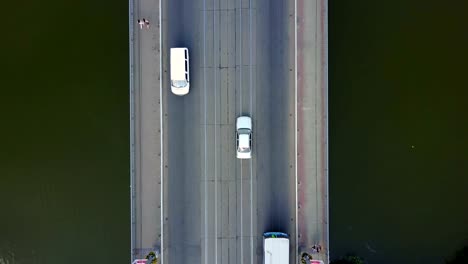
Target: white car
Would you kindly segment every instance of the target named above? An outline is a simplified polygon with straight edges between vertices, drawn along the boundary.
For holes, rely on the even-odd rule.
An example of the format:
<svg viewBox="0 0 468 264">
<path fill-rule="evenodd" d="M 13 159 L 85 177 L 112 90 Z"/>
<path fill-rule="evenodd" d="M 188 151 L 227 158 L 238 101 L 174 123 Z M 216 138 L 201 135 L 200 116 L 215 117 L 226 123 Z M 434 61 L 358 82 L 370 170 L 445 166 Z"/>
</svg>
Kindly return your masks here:
<svg viewBox="0 0 468 264">
<path fill-rule="evenodd" d="M 252 155 L 252 121 L 250 117 L 246 116 L 242 116 L 237 118 L 236 125 L 236 146 L 237 158 L 242 159 L 250 159 Z"/>
</svg>

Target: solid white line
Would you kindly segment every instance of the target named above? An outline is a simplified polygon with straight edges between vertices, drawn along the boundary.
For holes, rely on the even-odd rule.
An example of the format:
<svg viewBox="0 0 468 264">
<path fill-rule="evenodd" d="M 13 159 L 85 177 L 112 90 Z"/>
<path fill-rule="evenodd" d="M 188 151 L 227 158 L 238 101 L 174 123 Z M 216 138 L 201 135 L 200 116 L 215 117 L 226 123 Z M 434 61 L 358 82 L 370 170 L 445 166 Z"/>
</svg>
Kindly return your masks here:
<svg viewBox="0 0 468 264">
<path fill-rule="evenodd" d="M 252 119 L 252 114 L 253 110 L 252 105 L 252 77 L 253 79 L 252 72 L 252 67 L 253 69 L 252 60 L 252 51 L 253 47 L 252 34 L 252 13 L 251 0 L 249 2 L 249 39 L 250 43 L 249 56 L 250 62 L 249 60 L 250 68 L 250 88 L 249 86 L 250 94 L 250 115 Z M 253 247 L 254 249 L 253 238 L 254 234 L 253 233 L 253 162 L 251 158 L 250 163 L 250 235 L 251 257 L 251 264 L 253 264 Z"/>
<path fill-rule="evenodd" d="M 324 115 L 326 116 L 325 131 L 326 142 L 325 143 L 325 160 L 326 158 L 325 167 L 326 173 L 325 177 L 326 191 L 326 221 L 327 219 L 326 228 L 326 246 L 327 250 L 326 254 L 328 263 L 330 262 L 329 245 L 329 199 L 329 137 L 329 133 L 328 96 L 328 0 L 324 0 L 323 4 L 325 10 L 323 19 L 324 23 L 323 36 L 324 40 L 323 44 L 325 49 L 324 53 L 325 59 L 324 57 L 325 64 L 324 71 L 324 77 L 323 82 L 325 82 L 324 96 L 325 100 L 325 111 Z"/>
<path fill-rule="evenodd" d="M 164 214 L 164 198 L 163 191 L 164 183 L 163 164 L 164 160 L 163 143 L 163 106 L 162 89 L 163 91 L 162 84 L 162 56 L 163 52 L 162 47 L 162 0 L 159 0 L 159 44 L 160 56 L 159 60 L 160 66 L 159 64 L 160 76 L 160 89 L 159 93 L 160 101 L 160 153 L 161 151 L 160 160 L 160 178 L 161 176 L 160 197 L 161 203 L 160 210 L 161 210 L 160 214 L 160 218 L 161 226 L 160 224 L 161 232 L 161 263 L 164 263 Z"/>
<path fill-rule="evenodd" d="M 250 162 L 250 223 L 250 233 L 251 251 L 251 264 L 253 264 L 253 251 L 254 247 L 253 240 L 254 235 L 253 232 L 253 160 L 253 156 Z"/>
<path fill-rule="evenodd" d="M 250 170 L 250 210 L 250 220 L 251 224 L 250 226 L 250 230 L 251 254 L 251 263 L 253 264 L 253 247 L 254 249 L 253 238 L 254 234 L 253 233 L 253 167 L 253 162 L 251 159 Z"/>
<path fill-rule="evenodd" d="M 249 39 L 250 43 L 249 56 L 250 77 L 250 89 L 249 87 L 250 93 L 250 113 L 251 115 L 253 111 L 252 104 L 253 106 L 252 96 L 253 98 L 252 89 L 253 85 L 252 84 L 252 77 L 253 79 L 252 70 L 253 67 L 252 62 L 252 51 L 253 47 L 252 34 L 252 9 L 253 8 L 249 8 Z M 251 0 L 250 0 L 249 5 L 251 7 Z"/>
<path fill-rule="evenodd" d="M 208 206 L 207 191 L 208 188 L 207 183 L 207 170 L 206 172 L 207 164 L 207 113 L 206 102 L 207 98 L 206 94 L 206 85 L 204 85 L 204 103 L 203 101 L 204 109 L 204 168 L 205 172 L 204 179 L 205 191 L 204 193 L 205 197 L 204 201 L 205 205 L 204 210 L 205 219 L 204 217 L 205 225 L 204 229 L 205 241 L 205 264 L 209 263 L 208 262 L 207 258 L 208 256 L 208 247 L 207 216 L 208 218 L 207 211 Z M 204 24 L 203 33 L 203 72 L 203 83 L 206 84 L 206 0 L 203 0 L 203 10 L 205 13 L 203 17 Z"/>
<path fill-rule="evenodd" d="M 218 257 L 217 258 L 218 248 L 218 244 L 217 215 L 217 197 L 218 199 L 217 192 L 217 157 L 216 153 L 217 141 L 216 135 L 217 131 L 216 126 L 217 128 L 217 100 L 216 95 L 217 97 L 216 88 L 216 66 L 215 61 L 213 61 L 213 65 L 214 85 L 213 84 L 214 92 L 214 101 L 215 105 L 214 114 L 214 166 L 214 181 L 215 195 L 214 199 L 215 205 L 215 215 L 214 213 L 215 221 L 215 238 L 214 236 L 215 244 L 215 263 L 217 263 Z M 215 28 L 216 24 L 215 17 L 215 11 L 213 11 L 213 35 L 215 35 Z M 215 44 L 216 40 L 214 36 L 213 37 L 213 48 L 215 48 Z M 213 0 L 213 6 L 215 5 Z M 215 60 L 215 58 L 212 59 Z"/>
<path fill-rule="evenodd" d="M 241 259 L 240 263 L 242 263 L 243 259 L 243 189 L 242 184 L 243 186 L 242 179 L 243 175 L 242 174 L 243 167 L 242 164 L 243 164 L 242 160 L 239 160 L 240 164 L 240 205 L 240 224 L 241 228 L 240 233 L 241 254 Z"/>
<path fill-rule="evenodd" d="M 240 53 L 239 66 L 239 74 L 240 72 L 239 84 L 240 104 L 239 112 L 239 116 L 242 115 L 242 0 L 239 0 L 240 5 L 239 14 L 239 19 L 240 23 L 239 28 L 239 49 Z"/>
<path fill-rule="evenodd" d="M 295 147 L 294 145 L 295 150 L 294 154 L 295 164 L 295 230 L 295 252 L 299 252 L 298 245 L 298 188 L 298 172 L 297 149 L 298 151 L 297 144 L 297 127 L 298 129 L 297 120 L 297 64 L 297 0 L 294 0 L 294 43 L 295 41 L 294 48 L 294 54 L 295 72 L 294 70 L 295 75 L 294 96 L 295 97 L 294 104 L 295 114 L 294 118 L 295 126 Z"/>
<path fill-rule="evenodd" d="M 321 66 L 321 60 L 320 51 L 315 47 L 314 52 L 315 58 L 320 58 L 315 60 L 314 65 L 315 69 L 319 69 Z M 315 18 L 320 17 L 320 5 L 317 0 L 315 3 Z M 320 141 L 318 132 L 315 137 L 315 153 L 320 148 L 318 142 Z M 319 168 L 318 164 L 320 159 L 315 159 L 315 174 L 320 175 Z M 315 193 L 318 194 L 318 188 L 319 190 L 318 182 L 320 176 L 316 176 L 315 179 Z M 315 198 L 316 203 L 315 205 L 317 209 L 316 211 L 316 215 L 319 215 L 319 198 L 316 194 L 316 200 Z M 314 32 L 315 36 L 314 42 L 317 43 L 319 38 L 318 35 L 320 34 L 317 30 L 317 24 Z M 320 92 L 320 86 L 314 89 L 314 98 L 319 98 L 317 96 Z M 318 234 L 320 230 L 319 226 L 321 221 L 317 220 L 316 223 L 316 231 Z M 319 80 L 318 83 L 320 84 L 320 76 L 316 76 L 318 71 L 315 71 L 314 76 L 315 80 Z M 316 109 L 318 108 L 317 104 L 314 104 L 314 109 L 315 113 L 322 111 Z M 315 116 L 316 121 L 318 116 Z"/>
</svg>

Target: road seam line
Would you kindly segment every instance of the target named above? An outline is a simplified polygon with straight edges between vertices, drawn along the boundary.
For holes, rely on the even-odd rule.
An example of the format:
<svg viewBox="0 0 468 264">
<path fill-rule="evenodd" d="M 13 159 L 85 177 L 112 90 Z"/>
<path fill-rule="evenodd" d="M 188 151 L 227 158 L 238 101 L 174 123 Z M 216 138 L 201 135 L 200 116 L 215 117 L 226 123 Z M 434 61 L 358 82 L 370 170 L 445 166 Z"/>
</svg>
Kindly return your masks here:
<svg viewBox="0 0 468 264">
<path fill-rule="evenodd" d="M 206 103 L 206 85 L 204 85 L 204 104 L 203 102 L 204 108 L 204 168 L 205 172 L 204 175 L 205 197 L 204 201 L 205 205 L 204 212 L 205 218 L 204 216 L 205 225 L 204 229 L 205 237 L 205 264 L 207 264 L 208 252 L 208 243 L 207 220 L 207 171 L 206 167 L 207 157 L 207 151 L 206 153 L 207 147 L 206 142 L 207 126 Z M 203 70 L 203 76 L 204 84 L 206 84 L 206 11 L 207 13 L 206 6 L 206 0 L 203 0 L 203 10 L 204 14 L 203 19 L 204 24 L 203 37 L 203 61 L 204 65 Z"/>
<path fill-rule="evenodd" d="M 242 0 L 239 0 L 239 35 L 239 51 L 240 49 L 239 55 L 240 53 L 239 62 L 239 74 L 240 72 L 239 81 L 239 90 L 240 98 L 239 117 L 242 113 Z M 243 169 L 242 164 L 243 164 L 241 159 L 240 162 L 240 169 L 241 167 L 240 174 L 240 194 L 241 192 L 240 201 L 240 224 L 241 228 L 240 233 L 241 255 L 241 259 L 240 263 L 242 263 L 243 259 L 243 186 L 243 181 L 242 177 L 243 177 L 242 173 Z"/>
<path fill-rule="evenodd" d="M 253 235 L 254 237 L 253 230 L 253 156 L 250 162 L 250 231 L 251 253 L 251 264 L 254 264 L 253 259 Z M 251 45 L 249 51 L 250 77 L 250 113 L 251 119 L 253 114 L 252 101 L 252 66 L 253 68 L 252 61 L 252 11 L 251 0 L 249 0 L 249 40 Z M 252 148 L 251 151 L 253 153 Z M 253 126 L 252 129 L 253 131 Z"/>
</svg>

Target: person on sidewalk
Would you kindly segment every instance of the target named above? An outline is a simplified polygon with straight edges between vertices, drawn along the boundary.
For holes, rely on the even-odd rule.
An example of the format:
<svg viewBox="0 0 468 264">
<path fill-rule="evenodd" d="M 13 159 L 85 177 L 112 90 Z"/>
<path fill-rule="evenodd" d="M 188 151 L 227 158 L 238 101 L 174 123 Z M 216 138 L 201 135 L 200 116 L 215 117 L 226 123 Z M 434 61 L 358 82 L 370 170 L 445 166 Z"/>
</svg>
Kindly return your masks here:
<svg viewBox="0 0 468 264">
<path fill-rule="evenodd" d="M 312 246 L 312 251 L 315 253 L 320 253 L 320 252 L 322 248 L 319 244 L 316 244 Z"/>
<path fill-rule="evenodd" d="M 144 18 L 142 22 L 139 18 L 138 20 L 138 24 L 140 27 L 140 29 L 142 29 L 145 23 L 144 22 L 145 19 Z"/>
<path fill-rule="evenodd" d="M 150 26 L 150 22 L 144 18 L 143 17 L 143 21 L 147 29 L 149 29 Z"/>
<path fill-rule="evenodd" d="M 310 255 L 311 254 L 309 254 L 305 252 L 303 254 L 302 252 L 301 259 L 301 264 L 310 264 L 310 260 L 312 259 Z"/>
</svg>

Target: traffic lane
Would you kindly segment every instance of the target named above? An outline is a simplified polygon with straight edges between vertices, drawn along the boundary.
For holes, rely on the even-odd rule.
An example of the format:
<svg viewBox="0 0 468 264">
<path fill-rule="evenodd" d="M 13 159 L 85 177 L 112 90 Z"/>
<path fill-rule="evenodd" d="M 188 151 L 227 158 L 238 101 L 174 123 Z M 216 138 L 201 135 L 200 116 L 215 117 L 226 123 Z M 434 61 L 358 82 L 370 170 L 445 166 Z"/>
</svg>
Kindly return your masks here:
<svg viewBox="0 0 468 264">
<path fill-rule="evenodd" d="M 199 45 L 197 37 L 200 33 L 200 21 L 195 10 L 199 10 L 201 1 L 165 0 L 163 4 L 163 19 L 162 24 L 163 28 L 163 86 L 164 102 L 166 107 L 165 130 L 164 142 L 166 147 L 165 152 L 167 156 L 167 180 L 166 195 L 167 219 L 165 223 L 167 227 L 165 245 L 167 252 L 165 259 L 166 263 L 184 263 L 188 255 L 194 263 L 201 263 L 200 245 L 201 227 L 201 203 L 200 199 L 201 163 L 201 155 L 202 147 L 200 140 L 202 131 L 201 126 L 202 122 L 200 113 L 201 87 L 201 69 L 195 66 L 200 59 Z M 173 95 L 170 90 L 170 62 L 169 51 L 171 47 L 188 47 L 190 54 L 190 75 L 191 86 L 189 94 L 184 96 Z"/>
<path fill-rule="evenodd" d="M 236 164 L 235 139 L 235 123 L 236 117 L 235 106 L 236 90 L 235 40 L 236 32 L 235 21 L 236 23 L 235 9 L 232 5 L 233 1 L 220 1 L 218 5 L 214 6 L 217 10 L 213 12 L 213 18 L 212 22 L 214 26 L 213 37 L 213 52 L 208 52 L 214 56 L 214 63 L 215 67 L 211 70 L 215 76 L 212 91 L 215 102 L 215 138 L 211 142 L 215 148 L 216 154 L 215 158 L 216 166 L 215 170 L 216 176 L 216 207 L 217 207 L 215 215 L 217 219 L 216 232 L 217 253 L 214 257 L 218 263 L 239 263 L 237 244 L 237 225 L 238 221 L 237 206 Z"/>
<path fill-rule="evenodd" d="M 256 185 L 256 156 L 258 153 L 255 145 L 258 135 L 255 122 L 257 118 L 255 111 L 256 107 L 255 93 L 256 89 L 256 78 L 257 68 L 255 54 L 256 54 L 255 43 L 257 31 L 256 26 L 256 22 L 257 18 L 254 6 L 255 1 L 251 1 L 248 6 L 244 1 L 239 17 L 240 19 L 239 26 L 240 30 L 239 34 L 240 38 L 239 52 L 240 58 L 239 65 L 239 82 L 240 84 L 238 88 L 239 106 L 238 112 L 239 116 L 244 115 L 250 116 L 253 120 L 252 135 L 252 159 L 241 161 L 240 173 L 239 177 L 241 178 L 244 192 L 242 205 L 244 222 L 243 231 L 244 247 L 248 249 L 244 255 L 245 263 L 256 263 L 257 253 L 255 246 L 256 242 L 255 239 L 258 235 L 256 226 L 257 220 L 257 192 L 255 191 Z"/>
<path fill-rule="evenodd" d="M 266 0 L 258 0 L 257 17 L 257 55 L 256 116 L 256 128 L 257 168 L 258 226 L 259 236 L 257 247 L 262 248 L 261 233 L 267 231 L 282 231 L 290 234 L 291 250 L 290 263 L 296 263 L 295 240 L 296 233 L 295 226 L 296 222 L 295 215 L 296 206 L 295 201 L 295 170 L 294 139 L 295 135 L 294 126 L 294 53 L 294 1 Z"/>
<path fill-rule="evenodd" d="M 221 204 L 217 198 L 221 190 L 217 183 L 219 163 L 219 147 L 216 143 L 216 138 L 219 138 L 218 118 L 219 104 L 217 92 L 219 77 L 214 59 L 220 57 L 215 52 L 215 35 L 214 10 L 207 11 L 200 7 L 194 7 L 197 3 L 186 1 L 176 1 L 170 3 L 170 10 L 178 9 L 177 14 L 168 17 L 168 24 L 174 27 L 168 34 L 168 48 L 178 46 L 188 47 L 190 51 L 191 92 L 182 98 L 168 95 L 167 99 L 170 115 L 168 124 L 169 142 L 169 159 L 173 164 L 175 160 L 186 159 L 181 161 L 177 168 L 170 166 L 169 200 L 170 218 L 168 225 L 173 227 L 168 231 L 169 263 L 182 263 L 184 256 L 190 255 L 193 262 L 198 263 L 214 263 L 221 259 L 220 246 L 217 241 L 218 233 L 217 226 L 222 227 L 218 208 Z M 186 131 L 185 144 L 171 140 L 170 135 L 184 133 L 180 131 Z M 174 115 L 178 111 L 179 116 L 186 116 L 185 123 Z M 188 177 L 192 177 L 191 183 L 185 183 Z M 192 129 L 197 130 L 195 134 L 188 133 Z M 186 252 L 187 245 L 191 245 L 191 250 Z M 201 142 L 193 146 L 191 142 Z M 197 13 L 193 10 L 202 10 Z M 189 169 L 198 166 L 195 170 Z M 179 197 L 180 192 L 185 193 Z M 165 65 L 169 65 L 169 59 Z"/>
<path fill-rule="evenodd" d="M 218 254 L 217 235 L 218 237 L 217 228 L 219 220 L 217 217 L 218 211 L 218 189 L 217 174 L 216 170 L 218 165 L 216 160 L 218 157 L 217 148 L 215 143 L 218 133 L 217 122 L 216 85 L 218 77 L 216 73 L 214 47 L 215 42 L 214 37 L 215 27 L 213 10 L 206 10 L 204 5 L 200 10 L 200 18 L 202 22 L 200 28 L 200 40 L 201 44 L 198 53 L 202 55 L 198 64 L 200 68 L 201 87 L 200 92 L 202 99 L 202 111 L 201 109 L 203 134 L 202 143 L 203 147 L 201 159 L 201 182 L 200 186 L 201 190 L 201 212 L 202 216 L 201 223 L 201 263 L 216 263 Z M 202 4 L 206 4 L 205 0 Z"/>
<path fill-rule="evenodd" d="M 238 206 L 237 209 L 237 223 L 238 237 L 237 246 L 238 250 L 237 255 L 240 261 L 231 263 L 258 263 L 258 255 L 259 253 L 256 247 L 257 238 L 256 229 L 256 221 L 257 217 L 256 212 L 256 196 L 254 184 L 255 181 L 253 171 L 254 164 L 253 159 L 247 160 L 238 160 L 236 167 L 237 167 L 237 173 L 236 178 Z"/>
<path fill-rule="evenodd" d="M 238 263 L 237 249 L 236 245 L 237 235 L 236 225 L 237 221 L 237 204 L 235 159 L 235 100 L 236 96 L 235 45 L 235 9 L 224 10 L 220 2 L 212 4 L 206 5 L 206 10 L 202 10 L 203 22 L 203 58 L 204 110 L 206 126 L 206 139 L 204 140 L 206 149 L 204 169 L 202 175 L 207 178 L 203 183 L 202 199 L 204 199 L 202 227 L 202 263 Z"/>
<path fill-rule="evenodd" d="M 236 174 L 235 163 L 236 165 L 234 140 L 235 136 L 234 124 L 228 124 L 226 125 L 220 125 L 219 136 L 220 134 L 219 145 L 221 145 L 219 155 L 219 169 L 217 200 L 218 200 L 217 207 L 219 224 L 218 225 L 218 257 L 218 263 L 239 263 L 239 259 L 237 256 L 237 225 L 238 221 L 237 214 L 237 205 Z"/>
<path fill-rule="evenodd" d="M 257 226 L 257 204 L 255 159 L 257 152 L 255 145 L 255 141 L 257 136 L 255 120 L 256 120 L 255 110 L 256 70 L 256 48 L 255 44 L 256 26 L 257 17 L 256 19 L 255 1 L 237 1 L 235 18 L 236 20 L 235 48 L 236 62 L 236 84 L 235 88 L 236 94 L 235 113 L 235 117 L 244 116 L 248 116 L 252 118 L 253 124 L 253 138 L 252 159 L 246 160 L 237 160 L 236 165 L 236 170 L 238 197 L 238 230 L 237 235 L 239 238 L 237 243 L 238 251 L 237 255 L 240 261 L 233 263 L 258 263 L 262 255 L 257 246 L 257 239 L 258 235 Z"/>
<path fill-rule="evenodd" d="M 260 134 L 258 134 L 256 120 L 258 117 L 255 112 L 256 107 L 255 92 L 256 88 L 255 83 L 256 68 L 249 57 L 250 51 L 242 52 L 243 55 L 242 66 L 238 66 L 238 81 L 239 85 L 236 88 L 236 117 L 243 116 L 248 116 L 252 118 L 252 159 L 240 160 L 236 162 L 239 193 L 239 218 L 241 221 L 238 234 L 241 239 L 239 247 L 242 248 L 240 258 L 246 263 L 257 263 L 258 256 L 256 248 L 258 234 L 257 229 L 257 198 L 256 185 L 257 179 L 256 158 L 259 153 L 256 147 L 256 141 Z M 249 24 L 246 23 L 241 34 L 246 38 L 241 42 L 251 42 Z M 249 21 L 248 17 L 245 21 Z"/>
<path fill-rule="evenodd" d="M 202 96 L 203 98 L 202 124 L 202 142 L 201 169 L 201 175 L 200 188 L 202 189 L 201 196 L 201 210 L 202 216 L 201 225 L 201 247 L 202 263 L 216 263 L 216 258 L 218 254 L 218 247 L 217 242 L 218 232 L 217 228 L 219 224 L 218 213 L 218 172 L 217 174 L 219 156 L 217 144 L 218 130 L 215 119 L 217 115 L 216 104 L 214 89 L 216 88 L 214 84 L 215 79 L 213 67 L 204 69 L 202 85 L 203 85 Z"/>
</svg>

